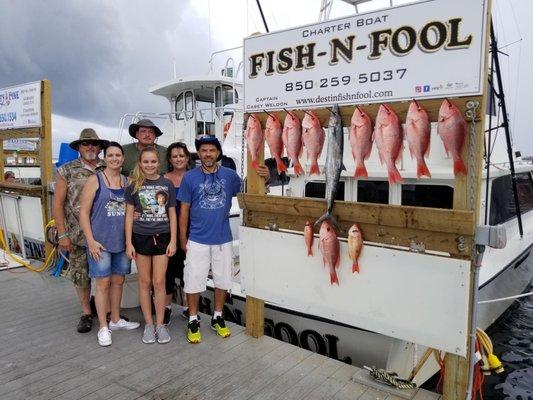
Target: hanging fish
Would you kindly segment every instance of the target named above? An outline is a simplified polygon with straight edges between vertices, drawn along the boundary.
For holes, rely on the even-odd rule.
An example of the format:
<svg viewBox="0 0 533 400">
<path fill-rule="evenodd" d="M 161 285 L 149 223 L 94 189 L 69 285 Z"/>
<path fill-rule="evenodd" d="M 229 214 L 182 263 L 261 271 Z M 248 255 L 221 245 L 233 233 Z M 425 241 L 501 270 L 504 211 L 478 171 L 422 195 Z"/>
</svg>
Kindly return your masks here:
<svg viewBox="0 0 533 400">
<path fill-rule="evenodd" d="M 357 224 L 353 224 L 350 228 L 348 232 L 348 254 L 353 263 L 352 266 L 352 272 L 355 273 L 355 272 L 359 273 L 360 271 L 358 263 L 358 259 L 363 245 L 362 235 L 360 230 Z"/>
<path fill-rule="evenodd" d="M 403 180 L 395 164 L 401 156 L 403 147 L 403 133 L 400 121 L 395 112 L 386 105 L 382 104 L 379 108 L 374 129 L 374 139 L 377 146 L 381 163 L 386 165 L 388 172 L 388 180 L 390 184 L 399 183 L 403 183 Z"/>
<path fill-rule="evenodd" d="M 276 160 L 276 164 L 278 173 L 286 172 L 287 168 L 285 164 L 281 158 L 283 153 L 283 143 L 282 136 L 283 128 L 281 123 L 277 116 L 273 114 L 270 114 L 267 119 L 265 128 L 264 133 L 265 138 L 270 150 L 272 157 Z"/>
<path fill-rule="evenodd" d="M 339 285 L 338 276 L 337 278 L 336 270 L 339 266 L 340 258 L 340 243 L 333 227 L 328 219 L 327 219 L 322 222 L 319 233 L 319 248 L 321 251 L 323 257 L 324 267 L 328 268 L 330 275 L 330 281 L 331 285 L 335 284 Z"/>
<path fill-rule="evenodd" d="M 419 105 L 414 99 L 410 104 L 406 117 L 405 130 L 407 140 L 409 147 L 411 158 L 415 158 L 417 162 L 417 177 L 419 178 L 423 176 L 431 177 L 431 175 L 424 158 L 428 156 L 430 147 L 431 125 L 426 110 Z"/>
<path fill-rule="evenodd" d="M 302 141 L 301 136 L 302 132 L 300 120 L 294 113 L 289 111 L 285 117 L 282 135 L 282 139 L 286 149 L 287 153 L 293 164 L 295 175 L 301 175 L 305 173 L 300 163 L 299 158 L 302 152 Z"/>
<path fill-rule="evenodd" d="M 332 223 L 338 227 L 337 223 L 332 216 L 332 212 L 339 184 L 341 173 L 345 168 L 343 164 L 343 150 L 344 136 L 340 111 L 338 105 L 334 105 L 331 114 L 329 125 L 328 142 L 325 171 L 326 179 L 326 193 L 327 209 L 325 213 L 315 222 L 315 226 L 328 218 Z"/>
<path fill-rule="evenodd" d="M 467 169 L 461 157 L 461 154 L 463 149 L 467 131 L 467 124 L 458 108 L 446 98 L 440 106 L 437 127 L 437 131 L 443 142 L 445 149 L 447 155 L 451 155 L 454 162 L 454 175 L 466 175 Z"/>
<path fill-rule="evenodd" d="M 372 122 L 370 118 L 358 105 L 355 109 L 351 119 L 351 123 L 349 135 L 349 140 L 351 145 L 352 153 L 356 166 L 354 177 L 368 177 L 368 173 L 364 163 L 364 160 L 368 159 L 371 153 L 372 147 Z"/>
<path fill-rule="evenodd" d="M 246 138 L 247 142 L 247 146 L 249 153 L 251 157 L 251 167 L 257 170 L 259 164 L 258 160 L 260 151 L 264 145 L 264 136 L 260 121 L 256 116 L 252 114 L 249 117 L 247 121 L 247 127 L 245 133 Z"/>
<path fill-rule="evenodd" d="M 313 256 L 313 248 L 312 250 L 314 238 L 313 229 L 313 225 L 310 221 L 306 221 L 306 224 L 304 230 L 304 237 L 307 248 L 307 255 L 309 256 Z"/>
<path fill-rule="evenodd" d="M 309 172 L 310 175 L 315 174 L 319 175 L 320 171 L 318 163 L 318 158 L 320 157 L 323 147 L 325 139 L 325 134 L 318 117 L 314 111 L 307 111 L 302 121 L 302 142 L 307 151 L 307 159 L 311 161 L 311 164 Z"/>
</svg>

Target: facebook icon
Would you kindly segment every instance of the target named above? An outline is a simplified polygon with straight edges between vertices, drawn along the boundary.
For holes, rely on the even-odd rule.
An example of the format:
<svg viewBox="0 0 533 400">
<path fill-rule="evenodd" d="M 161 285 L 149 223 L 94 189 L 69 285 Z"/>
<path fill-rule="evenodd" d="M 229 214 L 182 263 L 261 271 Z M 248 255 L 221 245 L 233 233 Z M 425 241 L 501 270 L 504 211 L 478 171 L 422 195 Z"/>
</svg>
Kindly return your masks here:
<svg viewBox="0 0 533 400">
<path fill-rule="evenodd" d="M 425 92 L 429 92 L 430 90 L 430 86 L 428 85 L 424 85 L 423 90 Z"/>
</svg>

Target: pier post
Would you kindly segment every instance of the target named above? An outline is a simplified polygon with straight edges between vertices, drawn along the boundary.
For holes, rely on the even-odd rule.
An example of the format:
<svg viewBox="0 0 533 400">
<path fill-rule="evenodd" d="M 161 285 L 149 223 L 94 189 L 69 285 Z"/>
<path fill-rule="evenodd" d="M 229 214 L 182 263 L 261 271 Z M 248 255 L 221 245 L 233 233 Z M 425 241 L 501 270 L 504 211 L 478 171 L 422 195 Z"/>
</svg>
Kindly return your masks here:
<svg viewBox="0 0 533 400">
<path fill-rule="evenodd" d="M 258 338 L 264 335 L 264 301 L 247 295 L 246 300 L 245 314 L 246 326 L 246 333 L 254 338 Z M 249 153 L 247 150 L 247 158 L 246 193 L 251 194 L 265 195 L 265 182 L 251 166 L 251 158 Z M 259 154 L 259 163 L 264 165 L 264 145 Z M 243 135 L 244 135 L 246 124 L 246 119 L 243 126 Z"/>
</svg>

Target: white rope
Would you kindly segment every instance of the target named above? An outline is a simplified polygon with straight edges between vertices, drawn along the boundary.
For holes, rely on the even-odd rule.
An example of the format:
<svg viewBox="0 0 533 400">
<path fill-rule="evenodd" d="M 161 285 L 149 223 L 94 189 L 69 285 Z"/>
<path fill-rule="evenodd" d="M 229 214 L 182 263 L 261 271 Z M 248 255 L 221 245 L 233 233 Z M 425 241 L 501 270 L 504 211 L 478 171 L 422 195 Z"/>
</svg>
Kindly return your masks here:
<svg viewBox="0 0 533 400">
<path fill-rule="evenodd" d="M 529 293 L 522 294 L 508 297 L 495 299 L 482 301 L 479 301 L 478 304 L 485 304 L 503 301 L 514 299 L 515 299 L 528 296 L 533 295 L 533 292 L 529 292 Z"/>
</svg>

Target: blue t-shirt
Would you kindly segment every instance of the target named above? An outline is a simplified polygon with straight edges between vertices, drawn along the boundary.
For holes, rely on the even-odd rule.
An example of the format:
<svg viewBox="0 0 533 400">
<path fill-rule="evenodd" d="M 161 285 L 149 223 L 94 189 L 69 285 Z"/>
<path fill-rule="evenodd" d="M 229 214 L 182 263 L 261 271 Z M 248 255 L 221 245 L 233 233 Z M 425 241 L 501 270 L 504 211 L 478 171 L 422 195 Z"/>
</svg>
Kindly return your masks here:
<svg viewBox="0 0 533 400">
<path fill-rule="evenodd" d="M 235 171 L 224 167 L 219 167 L 215 173 L 204 173 L 200 166 L 187 172 L 182 180 L 177 200 L 190 204 L 190 230 L 189 239 L 195 242 L 208 245 L 216 245 L 231 242 L 232 238 L 229 222 L 229 212 L 231 208 L 232 198 L 240 191 L 241 180 Z"/>
</svg>

